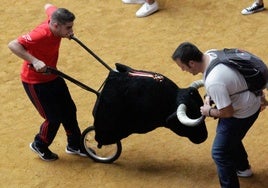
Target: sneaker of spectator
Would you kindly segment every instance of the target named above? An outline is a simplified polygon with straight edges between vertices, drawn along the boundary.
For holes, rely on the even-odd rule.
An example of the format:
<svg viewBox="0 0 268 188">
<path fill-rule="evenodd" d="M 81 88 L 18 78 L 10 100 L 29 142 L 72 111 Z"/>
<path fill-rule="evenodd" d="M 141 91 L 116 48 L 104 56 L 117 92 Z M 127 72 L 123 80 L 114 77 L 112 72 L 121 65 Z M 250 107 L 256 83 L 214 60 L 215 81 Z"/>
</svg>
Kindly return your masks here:
<svg viewBox="0 0 268 188">
<path fill-rule="evenodd" d="M 145 0 L 122 0 L 123 3 L 130 4 L 141 4 L 145 3 Z"/>
<path fill-rule="evenodd" d="M 139 18 L 148 16 L 152 14 L 157 11 L 158 11 L 159 7 L 157 2 L 155 1 L 151 4 L 150 4 L 147 2 L 144 3 L 140 9 L 136 12 L 136 16 L 139 17 Z"/>
<path fill-rule="evenodd" d="M 265 10 L 264 9 L 264 4 L 260 4 L 256 2 L 255 1 L 252 5 L 246 8 L 241 11 L 242 14 L 245 15 L 251 14 Z"/>
</svg>

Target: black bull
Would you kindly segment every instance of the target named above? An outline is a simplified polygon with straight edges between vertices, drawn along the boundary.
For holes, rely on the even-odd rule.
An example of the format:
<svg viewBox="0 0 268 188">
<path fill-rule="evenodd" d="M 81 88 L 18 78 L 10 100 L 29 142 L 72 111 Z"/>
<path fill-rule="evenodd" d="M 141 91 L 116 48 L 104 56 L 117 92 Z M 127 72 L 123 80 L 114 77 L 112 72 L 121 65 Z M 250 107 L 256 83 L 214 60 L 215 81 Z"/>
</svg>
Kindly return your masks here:
<svg viewBox="0 0 268 188">
<path fill-rule="evenodd" d="M 185 88 L 180 88 L 172 81 L 163 75 L 151 72 L 143 71 L 138 71 L 124 65 L 116 64 L 117 71 L 110 71 L 100 95 L 97 100 L 93 111 L 95 131 L 96 133 L 95 138 L 98 143 L 102 145 L 112 144 L 128 136 L 133 133 L 146 133 L 162 126 L 168 128 L 178 135 L 189 138 L 191 142 L 198 144 L 204 142 L 207 138 L 207 132 L 206 125 L 203 119 L 197 126 L 186 126 L 179 121 L 177 117 L 177 109 L 180 104 L 185 104 L 187 107 L 186 115 L 191 119 L 195 119 L 201 117 L 200 108 L 203 104 L 203 101 L 197 89 L 193 87 Z"/>
</svg>

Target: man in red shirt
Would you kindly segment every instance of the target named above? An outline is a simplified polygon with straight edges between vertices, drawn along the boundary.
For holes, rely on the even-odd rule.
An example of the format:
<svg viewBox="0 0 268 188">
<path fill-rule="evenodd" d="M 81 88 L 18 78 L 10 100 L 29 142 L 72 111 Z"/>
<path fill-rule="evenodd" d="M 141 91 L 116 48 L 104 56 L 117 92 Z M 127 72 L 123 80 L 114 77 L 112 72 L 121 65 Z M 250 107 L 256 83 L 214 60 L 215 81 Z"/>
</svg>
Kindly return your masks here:
<svg viewBox="0 0 268 188">
<path fill-rule="evenodd" d="M 48 148 L 54 139 L 61 123 L 63 124 L 67 137 L 67 142 L 66 153 L 71 154 L 76 154 L 82 156 L 86 156 L 86 154 L 81 150 L 80 143 L 81 132 L 77 120 L 75 104 L 72 99 L 67 86 L 65 82 L 62 78 L 52 74 L 45 73 L 47 66 L 56 68 L 58 58 L 60 43 L 62 38 L 69 38 L 73 33 L 73 23 L 75 19 L 75 15 L 65 8 L 58 8 L 50 4 L 46 4 L 44 8 L 47 15 L 47 19 L 30 32 L 17 38 L 8 44 L 9 49 L 16 55 L 24 60 L 21 73 L 21 78 L 25 91 L 33 104 L 45 121 L 41 124 L 39 133 L 35 136 L 34 141 L 30 144 L 30 148 L 39 155 L 40 158 L 46 161 L 58 160 L 58 155 L 49 150 Z"/>
</svg>

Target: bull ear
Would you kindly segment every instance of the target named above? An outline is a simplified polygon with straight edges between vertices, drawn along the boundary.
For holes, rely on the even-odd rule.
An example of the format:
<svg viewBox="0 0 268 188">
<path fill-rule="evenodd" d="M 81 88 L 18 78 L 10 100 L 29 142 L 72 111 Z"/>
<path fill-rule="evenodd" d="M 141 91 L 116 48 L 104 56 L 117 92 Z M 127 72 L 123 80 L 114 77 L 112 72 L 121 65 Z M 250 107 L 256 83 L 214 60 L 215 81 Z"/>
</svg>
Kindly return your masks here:
<svg viewBox="0 0 268 188">
<path fill-rule="evenodd" d="M 191 127 L 199 125 L 203 121 L 204 121 L 205 116 L 202 116 L 196 119 L 192 119 L 187 116 L 186 113 L 187 108 L 185 104 L 180 104 L 177 110 L 177 117 L 180 122 L 186 126 L 190 126 Z"/>
<path fill-rule="evenodd" d="M 199 80 L 192 82 L 190 85 L 190 87 L 195 87 L 193 88 L 199 89 L 199 88 L 204 86 L 204 84 L 203 80 Z"/>
<path fill-rule="evenodd" d="M 128 72 L 132 70 L 133 69 L 125 65 L 119 63 L 115 63 L 116 69 L 117 70 L 120 72 Z"/>
</svg>

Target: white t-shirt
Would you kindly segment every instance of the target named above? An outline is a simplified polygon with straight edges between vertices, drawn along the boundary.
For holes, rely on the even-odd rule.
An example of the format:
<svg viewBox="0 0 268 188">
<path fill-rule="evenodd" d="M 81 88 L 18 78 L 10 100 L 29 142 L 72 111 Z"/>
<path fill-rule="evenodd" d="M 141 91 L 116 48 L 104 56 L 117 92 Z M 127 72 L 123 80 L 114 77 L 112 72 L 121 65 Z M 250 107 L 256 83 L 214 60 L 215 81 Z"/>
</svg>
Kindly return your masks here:
<svg viewBox="0 0 268 188">
<path fill-rule="evenodd" d="M 207 95 L 209 95 L 214 102 L 218 109 L 224 108 L 231 104 L 234 109 L 234 113 L 233 117 L 240 118 L 245 118 L 250 116 L 257 112 L 260 107 L 261 102 L 260 97 L 256 97 L 254 93 L 247 91 L 237 94 L 234 93 L 247 89 L 247 85 L 245 80 L 241 74 L 237 71 L 223 64 L 219 64 L 213 68 L 210 72 L 205 80 L 204 84 L 206 89 Z M 210 62 L 214 59 L 216 54 L 210 51 L 205 52 L 210 56 Z M 207 75 L 205 71 L 204 76 Z"/>
</svg>

